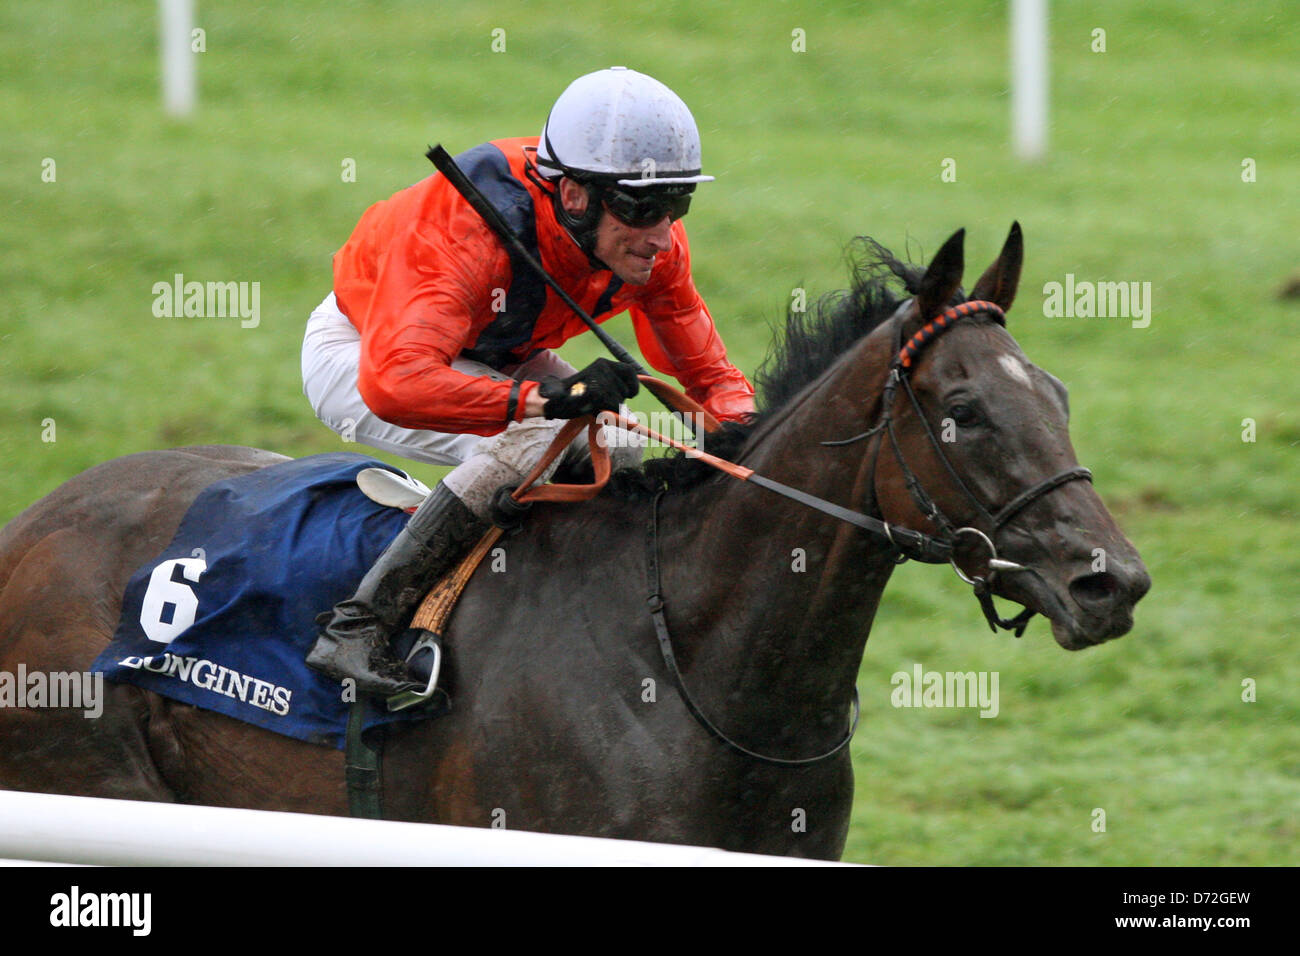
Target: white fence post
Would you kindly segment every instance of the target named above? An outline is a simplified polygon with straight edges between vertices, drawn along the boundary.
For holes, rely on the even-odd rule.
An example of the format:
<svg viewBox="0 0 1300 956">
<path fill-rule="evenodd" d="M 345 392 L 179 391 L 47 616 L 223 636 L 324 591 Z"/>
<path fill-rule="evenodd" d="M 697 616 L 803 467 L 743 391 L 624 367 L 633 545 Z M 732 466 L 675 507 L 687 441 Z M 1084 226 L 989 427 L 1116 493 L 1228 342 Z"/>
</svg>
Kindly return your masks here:
<svg viewBox="0 0 1300 956">
<path fill-rule="evenodd" d="M 1029 160 L 1040 158 L 1046 154 L 1048 101 L 1048 53 L 1047 0 L 1011 0 L 1012 87 L 1011 91 L 1014 152 L 1019 158 Z"/>
<path fill-rule="evenodd" d="M 196 72 L 195 55 L 191 49 L 193 25 L 193 0 L 159 0 L 159 33 L 161 57 L 163 104 L 166 112 L 174 117 L 188 117 L 193 111 L 196 100 Z"/>
</svg>

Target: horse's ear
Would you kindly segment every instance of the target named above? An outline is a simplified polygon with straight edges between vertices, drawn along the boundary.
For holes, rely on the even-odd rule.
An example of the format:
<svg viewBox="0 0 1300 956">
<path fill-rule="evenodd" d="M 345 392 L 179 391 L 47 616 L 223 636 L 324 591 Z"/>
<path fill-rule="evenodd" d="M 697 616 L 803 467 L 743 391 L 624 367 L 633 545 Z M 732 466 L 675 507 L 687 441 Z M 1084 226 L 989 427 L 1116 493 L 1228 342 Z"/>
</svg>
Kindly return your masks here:
<svg viewBox="0 0 1300 956">
<path fill-rule="evenodd" d="M 964 229 L 959 229 L 944 244 L 933 258 L 920 282 L 916 296 L 920 321 L 928 321 L 946 308 L 960 284 L 964 267 Z"/>
<path fill-rule="evenodd" d="M 999 255 L 977 282 L 971 294 L 972 299 L 990 301 L 1001 307 L 1004 312 L 1009 311 L 1016 294 L 1023 260 L 1023 236 L 1018 222 L 1013 222 L 1007 239 Z"/>
</svg>

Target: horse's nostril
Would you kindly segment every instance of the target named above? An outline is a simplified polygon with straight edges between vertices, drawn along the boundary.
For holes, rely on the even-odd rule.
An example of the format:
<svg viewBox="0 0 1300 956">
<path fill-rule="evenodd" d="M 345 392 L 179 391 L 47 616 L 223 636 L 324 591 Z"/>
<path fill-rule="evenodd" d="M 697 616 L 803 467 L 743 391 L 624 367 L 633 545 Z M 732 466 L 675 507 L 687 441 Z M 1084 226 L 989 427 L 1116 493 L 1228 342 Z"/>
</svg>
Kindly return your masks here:
<svg viewBox="0 0 1300 956">
<path fill-rule="evenodd" d="M 1103 572 L 1091 574 L 1074 579 L 1069 586 L 1070 593 L 1081 606 L 1088 607 L 1112 603 L 1122 590 L 1119 581 L 1110 573 Z"/>
</svg>

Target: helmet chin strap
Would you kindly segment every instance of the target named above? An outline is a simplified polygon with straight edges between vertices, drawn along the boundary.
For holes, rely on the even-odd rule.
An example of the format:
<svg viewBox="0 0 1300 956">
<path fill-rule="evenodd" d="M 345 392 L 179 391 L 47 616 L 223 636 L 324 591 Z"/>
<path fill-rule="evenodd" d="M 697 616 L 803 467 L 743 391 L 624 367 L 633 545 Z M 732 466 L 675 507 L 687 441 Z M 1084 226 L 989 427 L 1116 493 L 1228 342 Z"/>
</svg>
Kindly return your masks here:
<svg viewBox="0 0 1300 956">
<path fill-rule="evenodd" d="M 610 267 L 595 255 L 598 228 L 603 210 L 599 195 L 599 187 L 571 180 L 586 192 L 588 199 L 586 208 L 581 215 L 575 215 L 565 209 L 561 197 L 561 191 L 558 184 L 551 191 L 552 204 L 557 220 L 579 248 L 586 256 L 590 265 L 597 270 L 613 271 Z"/>
<path fill-rule="evenodd" d="M 564 208 L 559 181 L 553 181 L 542 176 L 532 157 L 525 154 L 525 175 L 550 196 L 554 213 L 558 222 L 587 258 L 589 265 L 596 270 L 614 271 L 595 255 L 598 227 L 603 210 L 599 195 L 599 186 L 581 181 L 565 172 L 563 178 L 568 178 L 586 192 L 588 199 L 587 207 L 580 216 L 573 215 Z"/>
</svg>

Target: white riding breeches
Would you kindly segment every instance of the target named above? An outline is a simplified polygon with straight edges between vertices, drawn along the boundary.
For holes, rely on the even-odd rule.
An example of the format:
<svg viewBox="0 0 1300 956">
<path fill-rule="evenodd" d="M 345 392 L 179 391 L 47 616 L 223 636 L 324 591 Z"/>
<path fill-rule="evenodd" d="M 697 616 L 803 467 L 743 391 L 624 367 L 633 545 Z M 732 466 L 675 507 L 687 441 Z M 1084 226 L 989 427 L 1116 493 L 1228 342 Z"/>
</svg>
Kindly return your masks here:
<svg viewBox="0 0 1300 956">
<path fill-rule="evenodd" d="M 504 431 L 489 437 L 406 428 L 381 420 L 367 407 L 357 388 L 361 346 L 361 335 L 339 309 L 332 291 L 308 319 L 302 354 L 303 390 L 318 418 L 348 441 L 356 441 L 402 457 L 433 464 L 458 466 L 442 480 L 475 514 L 487 519 L 492 495 L 502 484 L 518 484 L 534 466 L 566 422 L 562 419 L 529 418 L 509 424 Z M 453 361 L 452 368 L 465 374 L 487 376 L 495 380 L 539 381 L 546 376 L 568 377 L 575 373 L 573 366 L 551 351 L 545 349 L 522 364 L 500 371 L 462 356 Z M 605 429 L 614 467 L 634 466 L 640 462 L 640 447 L 617 439 Z M 585 431 L 571 444 L 564 457 L 589 455 Z M 540 480 L 548 480 L 559 464 L 558 457 Z"/>
</svg>

